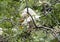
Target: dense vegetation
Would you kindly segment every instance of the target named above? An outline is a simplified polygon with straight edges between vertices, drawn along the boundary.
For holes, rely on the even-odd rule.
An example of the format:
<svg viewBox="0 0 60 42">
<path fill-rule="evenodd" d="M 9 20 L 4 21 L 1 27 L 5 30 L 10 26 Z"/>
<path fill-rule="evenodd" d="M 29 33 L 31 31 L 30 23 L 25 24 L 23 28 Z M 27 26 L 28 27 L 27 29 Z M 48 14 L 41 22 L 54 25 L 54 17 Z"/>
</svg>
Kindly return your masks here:
<svg viewBox="0 0 60 42">
<path fill-rule="evenodd" d="M 28 3 L 27 5 L 25 0 L 0 0 L 0 42 L 59 42 L 60 40 L 60 0 L 27 0 L 27 4 Z M 39 20 L 36 21 L 36 25 L 39 26 L 37 25 L 41 26 L 45 26 L 43 28 L 41 27 L 42 28 L 38 27 L 34 27 L 32 26 L 31 32 L 29 32 L 29 28 L 27 28 L 27 25 L 23 25 L 22 27 L 21 22 L 22 24 L 21 20 L 22 16 L 21 18 L 22 11 L 27 7 L 28 4 L 28 7 L 35 11 L 37 15 L 41 16 L 40 17 Z M 30 23 L 33 24 L 35 23 Z M 45 28 L 46 27 L 48 28 Z"/>
</svg>

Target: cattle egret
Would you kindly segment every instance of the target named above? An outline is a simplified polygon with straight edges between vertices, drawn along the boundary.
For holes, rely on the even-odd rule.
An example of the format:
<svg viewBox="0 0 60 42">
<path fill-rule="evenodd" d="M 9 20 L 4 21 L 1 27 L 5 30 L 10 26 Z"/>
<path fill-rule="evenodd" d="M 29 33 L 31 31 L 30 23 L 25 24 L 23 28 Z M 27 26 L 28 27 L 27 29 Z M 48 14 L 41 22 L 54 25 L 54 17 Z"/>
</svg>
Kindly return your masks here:
<svg viewBox="0 0 60 42">
<path fill-rule="evenodd" d="M 25 25 L 30 22 L 31 22 L 33 17 L 34 21 L 39 20 L 39 18 L 40 16 L 35 13 L 34 10 L 33 10 L 30 8 L 28 8 L 28 10 L 29 14 L 27 14 L 27 8 L 25 8 L 22 12 L 21 16 L 25 19 L 24 20 L 22 24 L 26 24 Z M 29 15 L 32 15 L 27 17 L 27 15 L 31 14 Z M 32 18 L 30 17 L 32 16 Z M 26 17 L 28 18 L 25 18 Z"/>
</svg>

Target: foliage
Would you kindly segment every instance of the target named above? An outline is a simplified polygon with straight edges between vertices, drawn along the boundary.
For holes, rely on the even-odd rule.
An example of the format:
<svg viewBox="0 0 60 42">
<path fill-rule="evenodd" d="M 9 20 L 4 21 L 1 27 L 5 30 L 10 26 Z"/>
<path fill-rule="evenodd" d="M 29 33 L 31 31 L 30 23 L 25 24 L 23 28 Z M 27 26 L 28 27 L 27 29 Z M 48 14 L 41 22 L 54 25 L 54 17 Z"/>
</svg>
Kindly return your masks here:
<svg viewBox="0 0 60 42">
<path fill-rule="evenodd" d="M 45 30 L 44 28 L 42 31 L 41 29 L 37 29 L 37 28 L 36 29 L 32 29 L 32 32 L 28 33 L 28 29 L 27 29 L 27 26 L 21 26 L 20 24 L 22 23 L 20 21 L 21 20 L 21 14 L 23 9 L 25 9 L 26 6 L 26 1 L 25 0 L 0 0 L 0 26 L 3 29 L 3 34 L 2 35 L 3 40 L 2 41 L 5 42 L 5 41 L 3 41 L 5 37 L 6 42 L 57 42 L 60 41 L 60 39 L 57 38 L 60 37 L 60 34 L 59 34 L 59 36 L 56 37 L 55 39 L 50 30 Z M 56 2 L 56 0 L 52 0 L 52 1 L 51 0 L 45 0 L 45 1 L 48 1 L 46 3 L 48 2 L 49 3 L 48 5 L 49 5 L 49 6 L 46 7 L 45 6 L 46 10 L 45 11 L 48 13 L 44 14 L 43 4 L 39 2 L 43 0 L 39 0 L 37 1 L 37 0 L 28 0 L 28 6 L 33 9 L 37 14 L 40 15 L 41 17 L 40 17 L 40 21 L 37 21 L 36 24 L 43 25 L 48 27 L 56 27 L 55 29 L 57 28 L 57 29 L 60 29 L 59 25 L 60 26 L 60 9 L 59 9 L 60 8 L 60 3 L 59 3 L 60 1 L 59 0 Z M 51 9 L 51 11 L 49 9 Z M 50 5 L 52 5 L 50 6 Z M 58 28 L 59 27 L 59 28 Z M 60 33 L 60 32 L 59 33 Z"/>
</svg>

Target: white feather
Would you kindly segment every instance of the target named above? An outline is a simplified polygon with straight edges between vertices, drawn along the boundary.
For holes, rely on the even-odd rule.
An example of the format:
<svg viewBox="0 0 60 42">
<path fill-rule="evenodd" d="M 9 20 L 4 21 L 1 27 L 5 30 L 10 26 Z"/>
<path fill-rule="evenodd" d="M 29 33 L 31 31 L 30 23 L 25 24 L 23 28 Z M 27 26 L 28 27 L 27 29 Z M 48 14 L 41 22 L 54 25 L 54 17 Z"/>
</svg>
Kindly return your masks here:
<svg viewBox="0 0 60 42">
<path fill-rule="evenodd" d="M 35 11 L 30 8 L 28 8 L 28 11 L 30 15 L 36 15 L 36 13 L 34 12 Z M 27 8 L 25 8 L 22 12 L 21 16 L 23 16 L 23 17 L 27 15 Z"/>
</svg>

